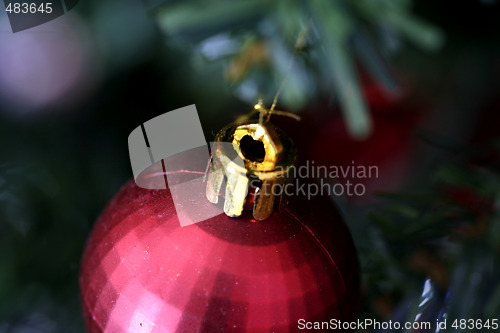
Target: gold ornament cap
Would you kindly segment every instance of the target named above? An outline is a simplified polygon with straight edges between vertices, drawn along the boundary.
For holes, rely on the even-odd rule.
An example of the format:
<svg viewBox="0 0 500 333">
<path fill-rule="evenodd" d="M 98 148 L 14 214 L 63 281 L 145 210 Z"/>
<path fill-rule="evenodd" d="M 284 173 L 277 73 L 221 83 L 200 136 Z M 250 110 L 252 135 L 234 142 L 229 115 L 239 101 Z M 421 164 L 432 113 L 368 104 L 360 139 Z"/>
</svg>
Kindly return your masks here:
<svg viewBox="0 0 500 333">
<path fill-rule="evenodd" d="M 206 193 L 208 200 L 217 205 L 220 196 L 224 197 L 224 213 L 231 217 L 241 216 L 247 203 L 253 199 L 253 217 L 259 221 L 266 220 L 275 210 L 281 210 L 284 204 L 284 186 L 291 181 L 297 157 L 296 149 L 291 139 L 280 129 L 269 122 L 249 122 L 229 124 L 219 132 L 213 145 L 211 159 L 208 171 Z M 221 190 L 225 183 L 225 191 L 223 196 Z"/>
</svg>

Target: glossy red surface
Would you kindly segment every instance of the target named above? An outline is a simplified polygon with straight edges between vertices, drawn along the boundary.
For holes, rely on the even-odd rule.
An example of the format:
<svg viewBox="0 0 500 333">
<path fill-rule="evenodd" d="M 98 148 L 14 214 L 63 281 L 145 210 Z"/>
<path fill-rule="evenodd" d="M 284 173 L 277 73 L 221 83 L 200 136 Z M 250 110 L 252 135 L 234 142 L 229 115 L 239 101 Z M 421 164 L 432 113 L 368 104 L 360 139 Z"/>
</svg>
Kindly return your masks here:
<svg viewBox="0 0 500 333">
<path fill-rule="evenodd" d="M 203 222 L 180 228 L 169 190 L 143 190 L 130 181 L 121 190 L 105 210 L 97 222 L 85 250 L 82 261 L 80 281 L 83 309 L 88 332 L 220 332 L 224 331 L 245 332 L 278 332 L 297 331 L 298 320 L 328 320 L 334 318 L 349 320 L 355 316 L 359 287 L 357 259 L 350 235 L 333 204 L 326 199 L 315 197 L 308 201 L 304 198 L 294 197 L 285 211 L 262 222 L 253 222 L 250 217 L 232 218 L 220 215 Z"/>
</svg>

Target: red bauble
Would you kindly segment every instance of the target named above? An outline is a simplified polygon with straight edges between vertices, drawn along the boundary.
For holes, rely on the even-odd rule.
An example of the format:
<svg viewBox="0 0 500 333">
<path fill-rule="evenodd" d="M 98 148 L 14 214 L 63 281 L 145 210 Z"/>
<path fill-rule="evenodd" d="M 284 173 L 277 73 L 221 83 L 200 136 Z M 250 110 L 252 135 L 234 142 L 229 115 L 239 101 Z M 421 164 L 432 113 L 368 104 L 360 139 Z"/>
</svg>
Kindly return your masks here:
<svg viewBox="0 0 500 333">
<path fill-rule="evenodd" d="M 180 227 L 170 190 L 144 190 L 129 181 L 111 202 L 97 222 L 83 255 L 80 281 L 85 321 L 89 332 L 244 332 L 284 332 L 297 330 L 299 318 L 307 321 L 350 320 L 354 318 L 359 292 L 359 280 L 356 254 L 350 235 L 334 205 L 325 198 L 313 197 L 310 201 L 294 196 L 283 212 L 274 214 L 266 221 L 256 222 L 250 215 L 232 219 L 223 214 L 196 224 Z"/>
</svg>

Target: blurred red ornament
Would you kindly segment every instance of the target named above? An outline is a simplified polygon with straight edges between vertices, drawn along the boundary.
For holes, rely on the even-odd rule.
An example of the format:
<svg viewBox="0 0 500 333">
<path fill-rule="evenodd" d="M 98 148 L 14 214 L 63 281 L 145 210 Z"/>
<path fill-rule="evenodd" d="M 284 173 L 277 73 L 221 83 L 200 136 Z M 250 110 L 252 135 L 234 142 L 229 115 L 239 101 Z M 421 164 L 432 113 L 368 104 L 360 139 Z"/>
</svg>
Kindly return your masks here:
<svg viewBox="0 0 500 333">
<path fill-rule="evenodd" d="M 392 107 L 393 113 L 373 113 L 373 132 L 366 140 L 358 140 L 350 136 L 342 118 L 330 119 L 317 132 L 309 154 L 314 161 L 321 165 L 332 165 L 347 170 L 348 167 L 352 168 L 363 167 L 367 168 L 376 167 L 370 177 L 364 178 L 352 178 L 351 171 L 339 181 L 348 181 L 366 184 L 368 194 L 377 191 L 394 191 L 402 183 L 409 166 L 411 149 L 410 151 L 412 134 L 417 118 L 415 109 L 400 105 Z M 326 152 L 325 147 L 330 147 Z"/>
<path fill-rule="evenodd" d="M 222 214 L 199 223 L 180 228 L 170 190 L 144 190 L 129 181 L 111 202 L 97 222 L 84 252 L 80 281 L 85 322 L 89 332 L 218 332 L 222 331 L 281 332 L 297 330 L 299 318 L 308 321 L 349 320 L 354 319 L 359 295 L 359 282 L 357 258 L 351 237 L 335 206 L 325 197 L 313 197 L 310 201 L 300 197 L 292 197 L 284 212 L 274 213 L 265 221 L 257 222 L 248 214 L 235 219 Z"/>
<path fill-rule="evenodd" d="M 345 184 L 348 180 L 351 184 L 359 183 L 364 185 L 366 189 L 366 195 L 359 197 L 355 195 L 346 197 L 353 200 L 370 202 L 372 193 L 379 191 L 392 191 L 397 190 L 408 174 L 411 164 L 413 132 L 423 113 L 423 102 L 419 101 L 406 90 L 392 92 L 387 92 L 379 84 L 363 75 L 363 90 L 373 123 L 373 131 L 366 139 L 357 139 L 349 133 L 343 116 L 339 108 L 326 103 L 314 106 L 300 114 L 302 119 L 299 123 L 291 119 L 281 118 L 277 121 L 278 125 L 287 131 L 296 144 L 301 159 L 299 164 L 311 166 L 313 161 L 315 166 L 321 166 L 334 167 L 338 170 L 348 170 L 343 177 L 341 171 L 337 172 L 340 177 L 332 180 Z M 352 178 L 352 169 L 357 170 L 359 166 L 367 169 L 374 167 L 371 177 L 362 178 L 356 177 Z"/>
</svg>

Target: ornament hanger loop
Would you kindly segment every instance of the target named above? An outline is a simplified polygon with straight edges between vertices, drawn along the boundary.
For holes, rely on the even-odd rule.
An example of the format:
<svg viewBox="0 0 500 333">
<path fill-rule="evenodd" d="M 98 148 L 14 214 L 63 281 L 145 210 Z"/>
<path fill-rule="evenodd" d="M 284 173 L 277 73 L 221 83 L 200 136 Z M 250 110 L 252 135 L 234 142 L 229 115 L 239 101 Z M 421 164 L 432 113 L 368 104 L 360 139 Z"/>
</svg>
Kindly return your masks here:
<svg viewBox="0 0 500 333">
<path fill-rule="evenodd" d="M 287 116 L 292 118 L 298 121 L 300 121 L 300 116 L 288 111 L 275 110 L 274 107 L 275 107 L 275 103 L 274 102 L 270 109 L 265 108 L 263 105 L 263 101 L 259 99 L 259 101 L 256 105 L 255 103 L 254 110 L 258 112 L 259 112 L 259 124 L 262 125 L 269 122 L 270 119 L 272 114 Z"/>
</svg>

